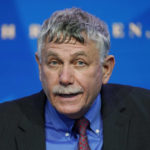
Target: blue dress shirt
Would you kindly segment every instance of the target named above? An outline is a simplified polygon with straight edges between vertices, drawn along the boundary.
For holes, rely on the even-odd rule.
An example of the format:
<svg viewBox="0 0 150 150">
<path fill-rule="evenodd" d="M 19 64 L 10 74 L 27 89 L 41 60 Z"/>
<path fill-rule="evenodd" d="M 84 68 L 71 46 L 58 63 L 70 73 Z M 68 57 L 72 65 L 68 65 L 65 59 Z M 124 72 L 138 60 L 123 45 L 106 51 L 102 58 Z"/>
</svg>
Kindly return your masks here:
<svg viewBox="0 0 150 150">
<path fill-rule="evenodd" d="M 47 99 L 45 110 L 45 122 L 46 146 L 46 150 L 60 150 L 58 149 L 65 150 L 77 150 L 78 140 L 79 140 L 79 136 L 76 132 L 75 134 L 72 129 L 74 125 L 75 120 L 69 118 L 59 113 L 51 104 Z M 101 102 L 100 95 L 98 95 L 93 104 L 89 110 L 84 116 L 86 118 L 90 121 L 90 130 L 87 130 L 87 134 L 88 140 L 91 150 L 100 150 L 102 149 L 103 141 L 103 133 L 102 118 L 100 112 L 101 106 Z"/>
</svg>

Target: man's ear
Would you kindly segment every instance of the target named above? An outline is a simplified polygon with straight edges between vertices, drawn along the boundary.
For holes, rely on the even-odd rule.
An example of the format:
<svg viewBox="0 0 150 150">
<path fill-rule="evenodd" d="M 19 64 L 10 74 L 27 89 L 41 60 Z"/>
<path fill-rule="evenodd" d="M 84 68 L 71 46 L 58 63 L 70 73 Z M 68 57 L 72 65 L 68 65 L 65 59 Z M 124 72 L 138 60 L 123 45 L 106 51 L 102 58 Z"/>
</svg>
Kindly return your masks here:
<svg viewBox="0 0 150 150">
<path fill-rule="evenodd" d="M 35 54 L 35 58 L 38 65 L 39 71 L 39 77 L 41 81 L 41 62 L 37 51 Z"/>
<path fill-rule="evenodd" d="M 103 72 L 102 83 L 105 84 L 108 82 L 113 70 L 115 63 L 115 59 L 113 55 L 109 55 L 105 58 L 102 68 L 103 66 Z"/>
</svg>

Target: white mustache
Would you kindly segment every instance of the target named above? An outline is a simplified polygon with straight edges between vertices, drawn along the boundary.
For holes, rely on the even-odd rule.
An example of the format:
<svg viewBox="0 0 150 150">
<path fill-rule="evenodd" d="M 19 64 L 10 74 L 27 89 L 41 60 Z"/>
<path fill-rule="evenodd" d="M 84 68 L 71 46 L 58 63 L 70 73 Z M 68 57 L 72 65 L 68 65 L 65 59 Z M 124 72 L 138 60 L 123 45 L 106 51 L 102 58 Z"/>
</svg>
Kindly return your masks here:
<svg viewBox="0 0 150 150">
<path fill-rule="evenodd" d="M 52 90 L 53 94 L 72 94 L 83 93 L 83 91 L 84 91 L 82 87 L 78 86 L 76 86 L 70 85 L 65 87 L 65 86 L 60 85 L 56 85 L 55 87 L 54 85 L 53 92 Z"/>
</svg>

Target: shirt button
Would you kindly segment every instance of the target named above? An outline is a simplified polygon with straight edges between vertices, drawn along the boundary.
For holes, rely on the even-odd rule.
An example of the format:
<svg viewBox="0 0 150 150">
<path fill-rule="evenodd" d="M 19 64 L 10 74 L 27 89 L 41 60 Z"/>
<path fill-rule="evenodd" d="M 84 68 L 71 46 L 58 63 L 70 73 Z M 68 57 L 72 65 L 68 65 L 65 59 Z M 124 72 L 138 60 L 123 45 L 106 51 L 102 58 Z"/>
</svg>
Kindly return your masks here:
<svg viewBox="0 0 150 150">
<path fill-rule="evenodd" d="M 65 136 L 68 137 L 69 135 L 68 131 L 66 134 L 65 132 Z"/>
<path fill-rule="evenodd" d="M 100 131 L 99 129 L 96 129 L 96 130 L 97 135 Z"/>
</svg>

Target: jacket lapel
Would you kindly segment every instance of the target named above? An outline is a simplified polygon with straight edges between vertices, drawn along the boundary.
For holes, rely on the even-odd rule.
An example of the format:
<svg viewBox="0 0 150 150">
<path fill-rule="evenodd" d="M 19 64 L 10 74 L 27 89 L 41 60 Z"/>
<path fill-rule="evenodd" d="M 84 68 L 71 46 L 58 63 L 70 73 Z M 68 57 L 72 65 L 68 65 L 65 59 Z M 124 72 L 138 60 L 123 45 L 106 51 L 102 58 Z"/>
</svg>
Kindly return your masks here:
<svg viewBox="0 0 150 150">
<path fill-rule="evenodd" d="M 118 112 L 114 113 L 107 118 L 106 117 L 103 121 L 103 126 L 104 134 L 103 132 L 104 138 L 104 145 L 103 150 L 126 150 L 127 148 L 127 140 L 128 136 L 129 120 L 130 122 L 129 118 L 122 114 L 118 114 L 116 113 Z"/>
<path fill-rule="evenodd" d="M 20 103 L 19 106 L 22 112 L 20 121 L 18 125 L 18 127 L 16 131 L 16 137 L 15 135 L 16 141 L 16 143 L 18 150 L 46 150 L 45 145 L 45 139 L 44 120 L 44 112 L 45 102 L 46 98 L 44 93 L 42 91 L 41 93 L 33 97 L 35 99 L 31 100 L 31 98 L 29 104 L 28 102 Z M 32 100 L 32 105 L 31 103 Z"/>
<path fill-rule="evenodd" d="M 102 99 L 102 107 L 103 125 L 103 134 L 104 138 L 103 139 L 104 143 L 103 146 L 103 150 L 126 150 L 127 148 L 127 143 L 128 133 L 130 121 L 129 115 L 126 106 L 126 101 L 124 101 L 128 99 L 128 94 L 127 94 L 129 91 L 123 89 L 123 91 L 119 86 L 115 87 L 110 85 L 106 85 L 105 87 L 104 85 L 101 91 Z"/>
<path fill-rule="evenodd" d="M 26 118 L 23 118 L 22 121 L 18 127 L 16 134 L 16 139 L 18 150 L 45 150 L 45 142 L 44 127 L 43 128 L 40 126 L 31 122 Z"/>
</svg>

